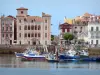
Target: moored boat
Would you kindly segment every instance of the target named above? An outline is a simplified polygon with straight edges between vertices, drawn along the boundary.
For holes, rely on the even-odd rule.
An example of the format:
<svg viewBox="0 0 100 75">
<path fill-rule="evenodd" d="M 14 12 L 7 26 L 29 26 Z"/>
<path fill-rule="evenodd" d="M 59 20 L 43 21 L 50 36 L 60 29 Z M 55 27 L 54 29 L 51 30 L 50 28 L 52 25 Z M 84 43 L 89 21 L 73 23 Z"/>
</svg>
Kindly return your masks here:
<svg viewBox="0 0 100 75">
<path fill-rule="evenodd" d="M 40 55 L 39 52 L 35 51 L 32 52 L 28 54 L 24 54 L 22 58 L 24 60 L 25 60 L 37 61 L 40 60 L 38 61 L 42 60 L 45 60 L 45 56 L 44 55 Z"/>
</svg>

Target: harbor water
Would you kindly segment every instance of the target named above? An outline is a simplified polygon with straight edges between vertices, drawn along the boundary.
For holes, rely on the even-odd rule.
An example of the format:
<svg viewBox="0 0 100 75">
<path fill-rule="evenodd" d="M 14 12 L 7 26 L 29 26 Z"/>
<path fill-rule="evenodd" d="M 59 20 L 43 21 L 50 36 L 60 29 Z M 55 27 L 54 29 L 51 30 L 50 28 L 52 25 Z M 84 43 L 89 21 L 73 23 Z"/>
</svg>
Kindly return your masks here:
<svg viewBox="0 0 100 75">
<path fill-rule="evenodd" d="M 43 61 L 21 61 L 21 59 L 20 58 L 16 58 L 15 55 L 0 55 L 0 75 L 99 75 L 100 73 L 100 62 L 76 62 L 78 61 L 64 62 L 54 63 Z"/>
</svg>

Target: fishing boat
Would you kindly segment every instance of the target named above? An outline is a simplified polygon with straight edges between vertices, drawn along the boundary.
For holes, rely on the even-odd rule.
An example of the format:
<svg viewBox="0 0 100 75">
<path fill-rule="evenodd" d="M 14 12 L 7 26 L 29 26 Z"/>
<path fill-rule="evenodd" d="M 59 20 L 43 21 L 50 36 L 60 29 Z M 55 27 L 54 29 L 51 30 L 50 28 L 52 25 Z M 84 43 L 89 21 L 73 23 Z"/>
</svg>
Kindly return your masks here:
<svg viewBox="0 0 100 75">
<path fill-rule="evenodd" d="M 22 57 L 23 55 L 23 53 L 19 53 L 15 52 L 16 57 Z"/>
<path fill-rule="evenodd" d="M 39 52 L 35 51 L 30 52 L 32 53 L 25 54 L 22 56 L 22 60 L 27 60 L 28 61 L 29 60 L 34 61 L 41 60 L 45 60 L 45 56 L 44 55 L 40 55 Z"/>
<path fill-rule="evenodd" d="M 20 53 L 15 52 L 16 57 L 21 57 L 25 55 L 26 54 L 31 54 L 34 49 L 27 48 L 24 52 Z"/>
<path fill-rule="evenodd" d="M 71 61 L 75 60 L 73 61 L 79 60 L 83 60 L 83 58 L 85 62 L 85 58 L 87 61 L 87 57 L 89 60 L 89 55 L 88 51 L 84 50 L 78 50 L 80 51 L 74 50 L 74 48 L 69 49 L 71 50 L 66 50 L 64 53 L 59 55 L 59 59 L 64 61 L 68 60 L 66 61 Z"/>
<path fill-rule="evenodd" d="M 69 49 L 71 50 L 65 51 L 65 52 L 60 54 L 59 57 L 60 61 L 67 61 L 65 60 L 69 61 L 72 60 L 70 61 L 75 60 L 80 58 L 77 54 L 75 50 Z"/>
</svg>

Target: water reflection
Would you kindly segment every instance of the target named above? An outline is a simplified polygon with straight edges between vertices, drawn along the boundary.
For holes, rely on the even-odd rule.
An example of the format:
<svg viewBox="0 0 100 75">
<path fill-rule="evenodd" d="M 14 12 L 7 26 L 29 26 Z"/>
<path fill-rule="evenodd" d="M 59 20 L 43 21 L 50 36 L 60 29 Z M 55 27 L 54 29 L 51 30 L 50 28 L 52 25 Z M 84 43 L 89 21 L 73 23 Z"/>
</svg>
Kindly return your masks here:
<svg viewBox="0 0 100 75">
<path fill-rule="evenodd" d="M 40 61 L 42 62 L 34 61 L 21 61 L 21 59 L 19 58 L 17 58 L 13 55 L 0 55 L 0 67 L 3 68 L 32 68 L 47 69 L 53 69 L 51 70 L 56 69 L 100 69 L 100 63 L 94 62 L 67 62 L 53 63 L 45 62 L 47 61 L 44 62 Z"/>
</svg>

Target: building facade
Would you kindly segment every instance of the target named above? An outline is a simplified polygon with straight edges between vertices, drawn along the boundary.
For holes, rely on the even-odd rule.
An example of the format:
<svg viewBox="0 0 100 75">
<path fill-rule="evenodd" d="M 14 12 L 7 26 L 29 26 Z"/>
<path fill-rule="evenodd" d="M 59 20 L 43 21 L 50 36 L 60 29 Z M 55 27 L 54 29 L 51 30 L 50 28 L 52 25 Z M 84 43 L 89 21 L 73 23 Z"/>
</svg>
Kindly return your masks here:
<svg viewBox="0 0 100 75">
<path fill-rule="evenodd" d="M 29 9 L 25 8 L 21 7 L 23 8 L 18 8 L 17 10 L 17 14 L 16 18 L 17 22 L 16 25 L 17 23 L 17 44 L 21 44 L 19 45 L 24 44 L 33 45 L 37 45 L 41 44 L 42 45 L 50 45 L 51 43 L 51 33 L 50 35 L 51 29 L 51 15 L 50 15 L 43 13 L 42 12 L 42 17 L 36 16 L 29 16 L 28 14 L 28 10 Z"/>
<path fill-rule="evenodd" d="M 88 24 L 88 35 L 89 43 L 95 45 L 100 45 L 100 17 L 98 16 L 94 16 L 96 15 L 92 16 L 91 15 L 90 20 Z"/>
<path fill-rule="evenodd" d="M 65 46 L 65 41 L 63 37 L 65 33 L 69 33 L 73 34 L 73 25 L 72 24 L 68 24 L 67 22 L 59 25 L 59 29 L 60 33 L 59 38 L 60 39 L 59 44 Z"/>
<path fill-rule="evenodd" d="M 4 44 L 4 45 L 8 44 L 12 45 L 10 44 L 17 45 L 50 45 L 51 43 L 51 15 L 47 14 L 46 14 L 42 12 L 42 17 L 38 16 L 32 16 L 28 15 L 28 9 L 23 7 L 16 9 L 17 10 L 17 14 L 15 19 L 13 16 L 9 16 L 5 17 L 3 15 L 0 19 L 0 44 Z"/>
<path fill-rule="evenodd" d="M 14 22 L 15 18 L 13 16 L 9 16 L 5 17 L 6 16 L 1 16 L 1 20 L 0 18 L 1 22 L 0 27 L 0 36 L 1 34 L 0 41 L 1 39 L 0 44 L 8 45 L 9 43 L 10 45 L 13 44 L 14 38 Z"/>
</svg>

